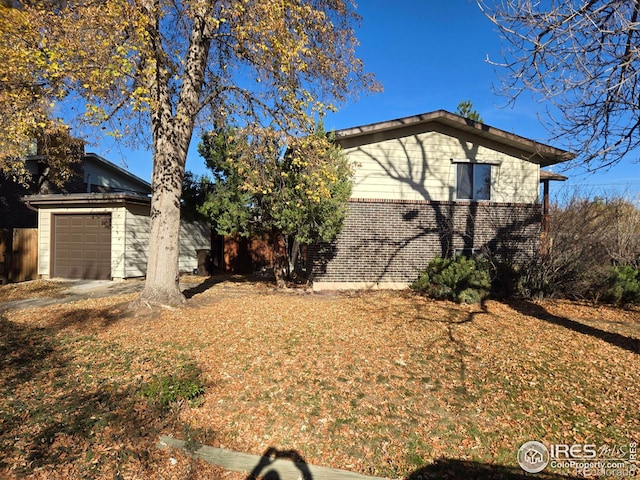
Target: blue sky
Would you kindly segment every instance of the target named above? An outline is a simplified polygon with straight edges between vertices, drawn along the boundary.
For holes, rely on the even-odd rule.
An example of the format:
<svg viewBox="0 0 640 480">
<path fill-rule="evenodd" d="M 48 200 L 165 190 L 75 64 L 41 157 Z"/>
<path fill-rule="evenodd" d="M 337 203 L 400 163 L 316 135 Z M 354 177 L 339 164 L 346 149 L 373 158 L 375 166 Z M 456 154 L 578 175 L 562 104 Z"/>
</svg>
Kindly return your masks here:
<svg viewBox="0 0 640 480">
<path fill-rule="evenodd" d="M 384 92 L 367 96 L 348 103 L 339 112 L 326 116 L 325 123 L 326 129 L 339 129 L 443 109 L 454 112 L 460 100 L 471 100 L 486 124 L 543 142 L 547 141 L 548 136 L 537 117 L 544 112 L 545 106 L 525 96 L 521 97 L 514 106 L 507 106 L 507 100 L 495 93 L 493 87 L 499 85 L 498 72 L 486 61 L 487 57 L 497 61 L 501 59 L 501 41 L 494 27 L 483 15 L 473 0 L 395 0 L 359 0 L 358 11 L 363 18 L 357 35 L 361 45 L 358 52 L 368 71 L 373 72 L 384 87 Z M 610 170 L 587 174 L 579 168 L 564 173 L 571 177 L 567 185 L 579 185 L 593 194 L 614 190 L 621 192 L 640 193 L 640 165 L 630 158 Z M 148 181 L 151 175 L 151 155 L 147 152 L 126 152 L 126 168 Z M 186 168 L 199 174 L 207 172 L 196 150 L 198 137 L 195 135 Z M 117 163 L 123 156 L 116 148 L 103 145 L 93 150 Z"/>
</svg>

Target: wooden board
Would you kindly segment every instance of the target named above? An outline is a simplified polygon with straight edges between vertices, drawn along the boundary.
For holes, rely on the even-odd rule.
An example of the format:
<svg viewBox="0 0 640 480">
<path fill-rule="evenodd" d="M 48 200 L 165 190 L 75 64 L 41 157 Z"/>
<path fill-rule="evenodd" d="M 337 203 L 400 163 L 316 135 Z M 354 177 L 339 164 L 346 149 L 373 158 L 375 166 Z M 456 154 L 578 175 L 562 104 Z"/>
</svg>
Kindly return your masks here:
<svg viewBox="0 0 640 480">
<path fill-rule="evenodd" d="M 201 446 L 193 452 L 186 452 L 185 442 L 171 437 L 162 436 L 156 447 L 163 449 L 170 448 L 180 449 L 194 457 L 199 458 L 209 463 L 223 467 L 227 470 L 239 472 L 248 472 L 250 479 L 258 476 L 273 478 L 277 478 L 281 480 L 390 480 L 379 477 L 373 477 L 343 470 L 309 465 L 294 451 L 282 451 L 274 449 L 270 449 L 262 456 L 236 452 L 224 449 L 206 446 Z"/>
</svg>

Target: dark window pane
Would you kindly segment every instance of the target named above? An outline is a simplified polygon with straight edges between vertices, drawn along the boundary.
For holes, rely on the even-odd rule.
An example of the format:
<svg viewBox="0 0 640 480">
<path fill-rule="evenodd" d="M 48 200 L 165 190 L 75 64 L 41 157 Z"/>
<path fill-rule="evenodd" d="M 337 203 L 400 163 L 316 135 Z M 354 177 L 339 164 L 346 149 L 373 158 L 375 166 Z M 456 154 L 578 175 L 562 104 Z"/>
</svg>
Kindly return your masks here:
<svg viewBox="0 0 640 480">
<path fill-rule="evenodd" d="M 474 178 L 473 182 L 474 186 L 474 199 L 479 200 L 490 200 L 491 186 L 491 165 L 481 164 L 474 164 Z"/>
<path fill-rule="evenodd" d="M 456 199 L 473 199 L 473 164 L 465 163 L 457 163 L 457 184 Z"/>
</svg>

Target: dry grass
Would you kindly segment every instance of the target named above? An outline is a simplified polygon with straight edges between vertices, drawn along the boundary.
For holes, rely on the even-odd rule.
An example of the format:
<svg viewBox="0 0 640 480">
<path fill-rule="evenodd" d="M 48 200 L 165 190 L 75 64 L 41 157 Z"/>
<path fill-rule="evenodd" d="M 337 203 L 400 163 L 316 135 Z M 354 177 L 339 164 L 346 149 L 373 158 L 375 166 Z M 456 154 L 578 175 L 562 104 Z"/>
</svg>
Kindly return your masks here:
<svg viewBox="0 0 640 480">
<path fill-rule="evenodd" d="M 0 356 L 5 363 L 0 374 L 0 467 L 8 474 L 42 478 L 247 478 L 239 474 L 229 474 L 174 453 L 176 465 L 154 447 L 160 433 L 259 455 L 270 447 L 297 451 L 308 463 L 391 477 L 460 478 L 471 476 L 469 464 L 485 470 L 482 478 L 522 478 L 515 472 L 510 476 L 500 467 L 513 468 L 518 447 L 527 440 L 624 445 L 640 438 L 640 418 L 637 410 L 640 386 L 640 312 L 562 302 L 508 304 L 492 301 L 474 307 L 431 301 L 406 293 L 309 294 L 275 291 L 263 283 L 245 283 L 233 278 L 196 294 L 188 308 L 160 313 L 147 321 L 125 316 L 124 296 L 8 313 L 1 323 Z M 193 363 L 200 369 L 206 392 L 201 406 L 177 403 L 168 412 L 155 410 L 140 394 L 142 386 Z"/>
</svg>

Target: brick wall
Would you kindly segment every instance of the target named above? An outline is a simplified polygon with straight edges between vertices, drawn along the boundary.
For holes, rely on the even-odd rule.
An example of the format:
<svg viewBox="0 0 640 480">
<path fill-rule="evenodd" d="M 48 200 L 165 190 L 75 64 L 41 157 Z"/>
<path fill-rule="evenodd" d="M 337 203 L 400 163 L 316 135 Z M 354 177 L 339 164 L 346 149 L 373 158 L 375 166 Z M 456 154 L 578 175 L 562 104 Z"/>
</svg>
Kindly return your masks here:
<svg viewBox="0 0 640 480">
<path fill-rule="evenodd" d="M 535 251 L 539 243 L 541 213 L 539 205 L 521 204 L 487 204 L 471 202 L 397 201 L 351 199 L 348 208 L 348 213 L 342 233 L 330 244 L 315 245 L 310 248 L 308 257 L 314 282 L 392 282 L 407 283 L 416 279 L 420 270 L 434 257 L 452 255 L 456 249 L 488 248 L 495 254 L 503 257 L 520 258 Z"/>
</svg>

